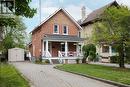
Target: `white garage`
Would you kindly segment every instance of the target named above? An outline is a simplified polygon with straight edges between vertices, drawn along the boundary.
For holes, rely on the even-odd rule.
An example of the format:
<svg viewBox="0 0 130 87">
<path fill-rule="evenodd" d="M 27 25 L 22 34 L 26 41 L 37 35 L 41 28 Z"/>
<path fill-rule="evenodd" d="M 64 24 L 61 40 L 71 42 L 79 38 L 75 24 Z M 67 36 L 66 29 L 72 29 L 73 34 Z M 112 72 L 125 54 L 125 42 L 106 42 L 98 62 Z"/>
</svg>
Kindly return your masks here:
<svg viewBox="0 0 130 87">
<path fill-rule="evenodd" d="M 24 61 L 24 49 L 18 48 L 11 48 L 13 49 L 9 49 L 8 52 L 8 61 L 13 61 L 11 62 L 16 61 Z"/>
</svg>

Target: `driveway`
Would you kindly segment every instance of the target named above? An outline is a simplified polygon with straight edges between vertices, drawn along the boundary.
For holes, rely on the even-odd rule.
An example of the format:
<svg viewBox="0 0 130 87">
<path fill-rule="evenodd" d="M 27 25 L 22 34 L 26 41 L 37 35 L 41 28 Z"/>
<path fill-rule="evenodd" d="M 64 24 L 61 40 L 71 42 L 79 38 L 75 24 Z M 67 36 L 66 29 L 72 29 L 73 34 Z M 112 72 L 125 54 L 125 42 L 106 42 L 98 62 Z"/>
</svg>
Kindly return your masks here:
<svg viewBox="0 0 130 87">
<path fill-rule="evenodd" d="M 81 76 L 77 75 L 62 71 L 54 69 L 54 65 L 40 65 L 34 64 L 27 62 L 15 62 L 17 63 L 13 63 L 13 64 L 17 69 L 33 83 L 35 87 L 116 87 L 116 86 L 111 85 L 95 80 Z"/>
</svg>

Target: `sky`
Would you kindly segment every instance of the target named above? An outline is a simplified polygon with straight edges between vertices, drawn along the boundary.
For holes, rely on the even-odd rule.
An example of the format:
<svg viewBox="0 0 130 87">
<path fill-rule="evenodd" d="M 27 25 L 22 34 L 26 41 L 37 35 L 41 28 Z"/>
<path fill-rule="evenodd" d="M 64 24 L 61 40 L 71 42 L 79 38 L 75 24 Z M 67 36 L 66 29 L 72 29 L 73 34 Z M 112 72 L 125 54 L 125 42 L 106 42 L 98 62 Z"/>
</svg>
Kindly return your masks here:
<svg viewBox="0 0 130 87">
<path fill-rule="evenodd" d="M 92 11 L 97 9 L 103 6 L 108 4 L 109 3 L 113 1 L 114 0 L 41 0 L 41 7 L 40 5 L 41 11 L 41 20 L 40 19 L 39 12 L 39 2 L 40 4 L 39 0 L 32 0 L 32 3 L 31 1 L 30 6 L 33 8 L 37 8 L 37 12 L 33 18 L 23 18 L 23 20 L 27 28 L 27 33 L 30 33 L 34 28 L 40 24 L 40 21 L 41 21 L 44 21 L 46 17 L 47 18 L 49 15 L 53 14 L 56 10 L 60 8 L 64 8 L 67 12 L 69 12 L 72 17 L 76 20 L 82 19 L 81 18 L 81 9 L 84 5 L 86 8 L 86 15 L 87 15 L 92 12 Z M 130 0 L 115 0 L 120 4 L 127 5 L 129 8 L 130 6 Z"/>
</svg>

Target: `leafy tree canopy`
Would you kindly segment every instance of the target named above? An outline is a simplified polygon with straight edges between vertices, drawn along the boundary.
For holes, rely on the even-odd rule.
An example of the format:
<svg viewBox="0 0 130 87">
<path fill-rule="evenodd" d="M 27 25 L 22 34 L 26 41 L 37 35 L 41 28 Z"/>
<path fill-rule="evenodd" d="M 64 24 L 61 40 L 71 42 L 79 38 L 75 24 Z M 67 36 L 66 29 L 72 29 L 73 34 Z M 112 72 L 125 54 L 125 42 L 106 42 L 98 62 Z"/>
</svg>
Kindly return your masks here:
<svg viewBox="0 0 130 87">
<path fill-rule="evenodd" d="M 95 27 L 93 33 L 93 40 L 97 43 L 104 42 L 111 43 L 109 44 L 114 43 L 120 43 L 121 40 L 124 39 L 126 44 L 129 45 L 130 43 L 129 44 L 130 38 L 130 11 L 127 7 L 121 6 L 119 7 L 111 7 L 106 9 L 104 13 L 104 14 L 101 15 L 101 19 L 102 19 L 101 21 L 95 24 Z"/>
<path fill-rule="evenodd" d="M 30 7 L 29 4 L 32 0 L 15 0 L 15 12 L 13 14 L 17 16 L 21 16 L 29 18 L 31 18 L 35 15 L 36 11 L 36 9 Z M 14 17 L 9 15 L 10 16 L 5 15 L 7 16 L 3 15 L 0 15 L 0 26 L 6 26 L 15 27 L 16 24 L 14 20 Z M 12 10 L 13 12 L 13 8 L 9 8 L 11 12 Z"/>
<path fill-rule="evenodd" d="M 26 28 L 23 22 L 22 23 L 22 19 L 19 17 L 15 17 L 14 19 L 16 20 L 14 20 L 16 24 L 16 27 L 11 27 L 7 26 L 9 27 L 4 27 L 4 37 L 1 43 L 0 44 L 0 50 L 4 51 L 2 52 L 7 52 L 7 50 L 11 48 L 16 47 L 24 48 L 25 43 L 26 31 L 25 33 Z"/>
<path fill-rule="evenodd" d="M 36 12 L 36 9 L 30 7 L 29 4 L 32 0 L 15 0 L 15 6 L 16 4 L 15 9 L 15 13 L 18 17 L 20 14 L 20 16 L 29 17 L 29 18 L 33 17 Z"/>
<path fill-rule="evenodd" d="M 119 58 L 120 67 L 124 67 L 124 57 L 126 56 L 124 51 L 125 51 L 126 48 L 130 47 L 130 9 L 126 8 L 128 7 L 122 6 L 113 7 L 115 6 L 108 8 L 107 8 L 103 14 L 101 16 L 101 21 L 100 21 L 96 23 L 95 22 L 95 27 L 93 33 L 93 40 L 97 43 L 104 43 L 104 42 L 111 45 L 115 45 L 118 53 L 119 53 L 120 60 Z"/>
</svg>

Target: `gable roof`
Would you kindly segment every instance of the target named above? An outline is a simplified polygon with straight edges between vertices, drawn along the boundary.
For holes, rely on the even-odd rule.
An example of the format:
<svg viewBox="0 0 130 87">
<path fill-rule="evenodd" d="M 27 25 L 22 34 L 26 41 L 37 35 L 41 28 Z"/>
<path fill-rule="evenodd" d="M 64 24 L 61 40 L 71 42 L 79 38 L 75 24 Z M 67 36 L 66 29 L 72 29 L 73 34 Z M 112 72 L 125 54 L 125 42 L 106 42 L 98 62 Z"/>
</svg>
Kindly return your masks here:
<svg viewBox="0 0 130 87">
<path fill-rule="evenodd" d="M 77 22 L 65 9 L 61 8 L 60 8 L 57 10 L 52 14 L 48 17 L 36 27 L 30 32 L 30 33 L 38 29 L 38 27 L 39 27 L 45 23 L 51 18 L 55 15 L 60 11 L 65 12 L 63 13 L 69 17 L 69 19 L 71 19 L 74 24 L 80 29 L 82 29 L 82 28 Z"/>
<path fill-rule="evenodd" d="M 99 20 L 100 16 L 104 11 L 106 8 L 113 6 L 117 6 L 120 5 L 116 2 L 118 1 L 114 1 L 110 3 L 101 8 L 98 9 L 89 14 L 88 17 L 79 25 L 83 26 L 93 22 L 94 21 L 95 21 Z"/>
</svg>

